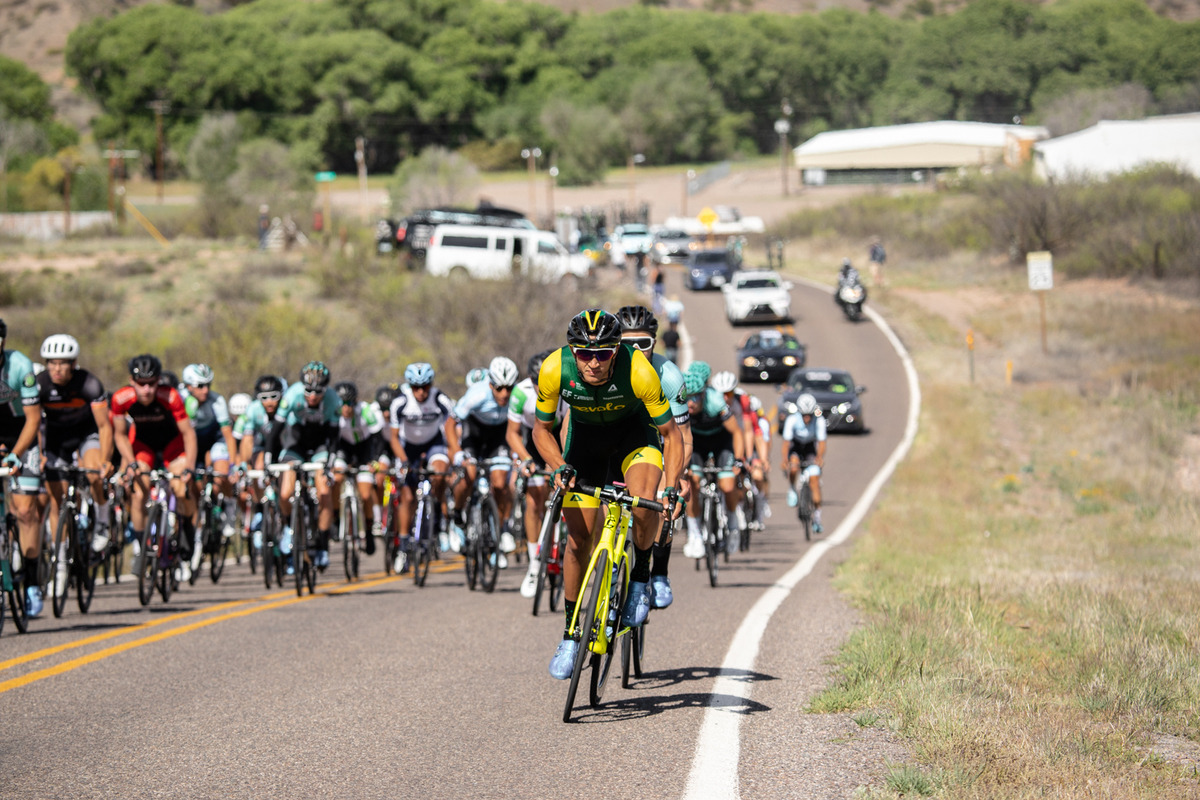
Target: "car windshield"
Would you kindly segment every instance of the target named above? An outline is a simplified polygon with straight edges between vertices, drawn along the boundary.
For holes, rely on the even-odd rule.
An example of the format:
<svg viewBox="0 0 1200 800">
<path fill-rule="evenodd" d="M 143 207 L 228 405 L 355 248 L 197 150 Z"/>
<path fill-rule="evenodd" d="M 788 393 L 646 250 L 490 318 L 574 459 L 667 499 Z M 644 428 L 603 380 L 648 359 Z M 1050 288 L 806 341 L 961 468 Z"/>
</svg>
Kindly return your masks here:
<svg viewBox="0 0 1200 800">
<path fill-rule="evenodd" d="M 682 240 L 690 238 L 687 232 L 675 230 L 668 230 L 666 231 L 660 231 L 657 235 L 658 240 Z"/>
<path fill-rule="evenodd" d="M 644 226 L 638 225 L 627 225 L 622 228 L 622 235 L 645 235 L 648 233 L 648 229 Z"/>
<path fill-rule="evenodd" d="M 726 262 L 726 257 L 724 252 L 700 252 L 695 255 L 695 263 L 698 265 L 718 265 L 723 266 Z"/>
<path fill-rule="evenodd" d="M 750 289 L 773 288 L 777 288 L 778 284 L 777 280 L 773 278 L 756 278 L 740 281 L 737 285 L 739 289 Z"/>
<path fill-rule="evenodd" d="M 792 388 L 811 391 L 827 392 L 837 394 L 843 394 L 852 393 L 854 385 L 850 377 L 847 373 L 821 371 L 809 371 L 801 374 L 792 379 L 791 384 Z"/>
</svg>

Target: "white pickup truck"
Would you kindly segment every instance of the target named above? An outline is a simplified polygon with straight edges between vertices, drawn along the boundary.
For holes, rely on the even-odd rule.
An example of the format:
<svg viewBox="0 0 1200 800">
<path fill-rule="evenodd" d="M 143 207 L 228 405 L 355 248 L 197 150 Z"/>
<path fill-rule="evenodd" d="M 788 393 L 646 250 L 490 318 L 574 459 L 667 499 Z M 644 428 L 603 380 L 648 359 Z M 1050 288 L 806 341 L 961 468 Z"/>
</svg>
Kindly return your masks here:
<svg viewBox="0 0 1200 800">
<path fill-rule="evenodd" d="M 614 265 L 622 266 L 627 255 L 634 259 L 638 253 L 647 254 L 651 251 L 653 237 L 648 227 L 640 223 L 628 223 L 617 226 L 614 230 L 612 237 L 613 246 L 611 252 Z"/>
</svg>

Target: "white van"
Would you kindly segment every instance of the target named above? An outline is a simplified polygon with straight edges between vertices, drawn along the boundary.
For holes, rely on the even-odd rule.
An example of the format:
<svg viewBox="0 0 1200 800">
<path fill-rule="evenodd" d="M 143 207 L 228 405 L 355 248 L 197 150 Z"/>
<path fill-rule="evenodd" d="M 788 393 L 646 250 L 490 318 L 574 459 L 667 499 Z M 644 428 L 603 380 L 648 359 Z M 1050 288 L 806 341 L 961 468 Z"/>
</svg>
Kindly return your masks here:
<svg viewBox="0 0 1200 800">
<path fill-rule="evenodd" d="M 436 227 L 426 252 L 425 267 L 428 274 L 440 276 L 460 275 L 477 279 L 502 279 L 510 276 L 523 275 L 545 282 L 555 282 L 571 275 L 575 279 L 589 278 L 591 261 L 586 255 L 569 253 L 552 232 L 518 228 L 444 224 Z"/>
</svg>

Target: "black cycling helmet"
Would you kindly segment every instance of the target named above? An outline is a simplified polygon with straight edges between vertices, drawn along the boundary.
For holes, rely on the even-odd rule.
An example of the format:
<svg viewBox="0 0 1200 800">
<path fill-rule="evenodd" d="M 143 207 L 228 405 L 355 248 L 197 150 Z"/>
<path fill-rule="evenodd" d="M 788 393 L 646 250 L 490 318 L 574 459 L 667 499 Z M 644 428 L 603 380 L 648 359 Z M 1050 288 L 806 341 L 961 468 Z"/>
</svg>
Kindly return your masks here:
<svg viewBox="0 0 1200 800">
<path fill-rule="evenodd" d="M 579 347 L 606 347 L 619 344 L 621 340 L 622 325 L 616 316 L 601 309 L 589 309 L 579 313 L 570 321 L 567 332 L 568 345 Z"/>
<path fill-rule="evenodd" d="M 334 389 L 344 405 L 356 405 L 358 397 L 356 385 L 352 382 L 344 381 L 335 385 Z"/>
<path fill-rule="evenodd" d="M 257 379 L 254 390 L 256 397 L 261 399 L 263 395 L 269 395 L 274 394 L 276 399 L 282 395 L 283 389 L 283 384 L 279 377 L 272 375 L 263 375 Z"/>
<path fill-rule="evenodd" d="M 399 388 L 398 384 L 392 383 L 380 387 L 376 390 L 375 397 L 377 404 L 381 410 L 389 409 L 392 403 L 398 394 Z"/>
<path fill-rule="evenodd" d="M 155 356 L 148 354 L 142 354 L 131 359 L 128 366 L 130 375 L 134 380 L 157 380 L 163 375 L 162 362 Z"/>
<path fill-rule="evenodd" d="M 309 361 L 302 369 L 300 373 L 300 378 L 305 390 L 313 391 L 323 389 L 328 386 L 330 379 L 330 371 L 324 363 L 319 361 Z"/>
<path fill-rule="evenodd" d="M 173 371 L 167 370 L 163 370 L 159 378 L 159 385 L 175 388 L 179 386 L 179 378 Z"/>
<path fill-rule="evenodd" d="M 531 356 L 528 362 L 529 378 L 536 384 L 541 367 L 546 357 L 553 353 L 555 349 L 550 349 L 542 351 Z"/>
<path fill-rule="evenodd" d="M 628 305 L 618 309 L 617 316 L 624 332 L 639 331 L 645 331 L 656 338 L 659 324 L 657 319 L 650 309 L 640 305 Z"/>
<path fill-rule="evenodd" d="M 7 338 L 7 326 L 4 320 L 0 319 L 0 339 Z"/>
</svg>

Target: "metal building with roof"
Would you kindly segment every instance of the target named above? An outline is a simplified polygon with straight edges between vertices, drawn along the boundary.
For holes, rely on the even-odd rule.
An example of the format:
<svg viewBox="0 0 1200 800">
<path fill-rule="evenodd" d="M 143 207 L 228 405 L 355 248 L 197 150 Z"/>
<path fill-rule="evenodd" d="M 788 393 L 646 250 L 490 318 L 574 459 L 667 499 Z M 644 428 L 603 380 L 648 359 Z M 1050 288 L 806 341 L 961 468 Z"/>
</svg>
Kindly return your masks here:
<svg viewBox="0 0 1200 800">
<path fill-rule="evenodd" d="M 1134 120 L 1102 121 L 1089 128 L 1039 143 L 1034 146 L 1036 172 L 1044 178 L 1082 177 L 1087 176 L 1100 178 L 1155 163 L 1170 163 L 1200 178 L 1200 112 Z"/>
<path fill-rule="evenodd" d="M 807 184 L 842 183 L 895 183 L 924 181 L 941 172 L 1004 163 L 1016 164 L 1028 159 L 1033 141 L 1049 137 L 1049 131 L 1043 127 L 955 121 L 936 121 L 881 127 L 823 132 L 793 149 L 794 162 Z"/>
</svg>

